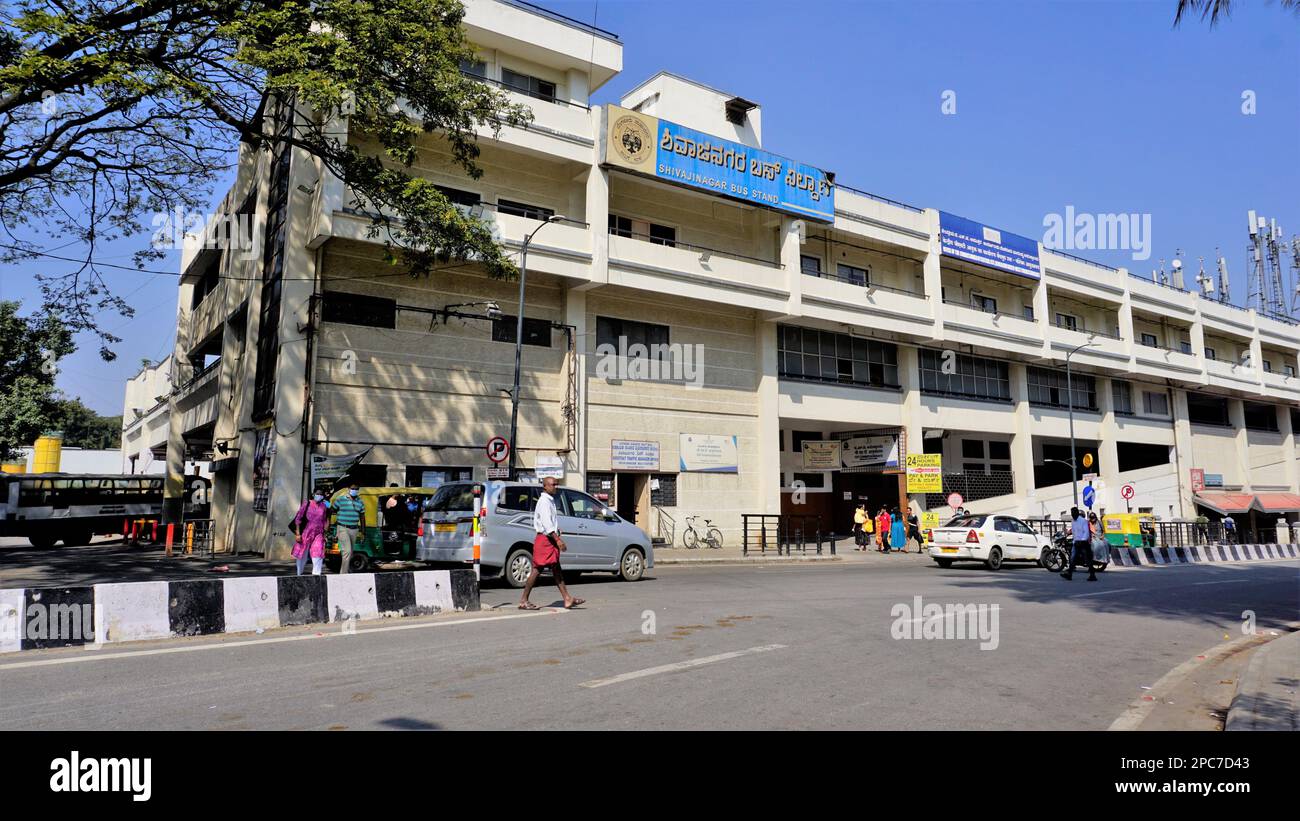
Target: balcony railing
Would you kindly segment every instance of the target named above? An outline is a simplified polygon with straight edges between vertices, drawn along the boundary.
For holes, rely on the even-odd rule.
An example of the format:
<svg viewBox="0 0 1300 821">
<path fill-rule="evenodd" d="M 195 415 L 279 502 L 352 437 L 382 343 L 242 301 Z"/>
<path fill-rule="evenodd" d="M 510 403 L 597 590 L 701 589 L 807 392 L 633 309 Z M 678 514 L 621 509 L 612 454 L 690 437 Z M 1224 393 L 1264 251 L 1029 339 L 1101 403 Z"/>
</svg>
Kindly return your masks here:
<svg viewBox="0 0 1300 821">
<path fill-rule="evenodd" d="M 1089 329 L 1085 326 L 1077 323 L 1073 325 L 1058 321 L 1053 323 L 1054 326 L 1063 329 L 1073 331 L 1090 336 L 1098 336 L 1118 341 L 1122 341 L 1122 337 L 1117 334 L 1099 330 Z"/>
<path fill-rule="evenodd" d="M 1143 282 L 1172 290 L 1184 294 L 1188 293 L 1187 289 L 1182 287 L 1177 286 L 1171 283 L 1166 283 L 1140 275 L 1130 271 L 1129 276 Z"/>
<path fill-rule="evenodd" d="M 1071 259 L 1084 264 L 1111 272 L 1118 273 L 1119 269 L 1081 257 L 1058 250 L 1049 248 L 1044 248 L 1055 255 Z"/>
<path fill-rule="evenodd" d="M 924 213 L 924 209 L 868 192 L 863 190 L 850 187 L 837 182 L 834 187 L 854 193 L 867 198 L 873 200 L 898 207 L 914 213 Z"/>
<path fill-rule="evenodd" d="M 467 78 L 536 99 L 564 106 L 586 110 L 590 110 L 587 105 L 558 98 L 553 95 L 548 95 L 515 86 L 471 72 L 462 70 L 461 75 Z"/>
<path fill-rule="evenodd" d="M 1008 313 L 995 310 L 989 310 L 986 308 L 960 300 L 944 299 L 944 304 L 964 307 L 969 309 L 1001 318 L 1011 318 L 1031 323 L 1038 322 L 1035 318 L 1013 313 Z"/>
<path fill-rule="evenodd" d="M 784 268 L 782 263 L 729 251 L 686 243 L 679 240 L 657 237 L 635 232 L 610 229 L 608 233 L 612 236 L 634 239 L 662 246 L 686 250 L 700 253 L 702 258 L 713 255 L 744 262 L 748 262 L 779 269 Z"/>
</svg>

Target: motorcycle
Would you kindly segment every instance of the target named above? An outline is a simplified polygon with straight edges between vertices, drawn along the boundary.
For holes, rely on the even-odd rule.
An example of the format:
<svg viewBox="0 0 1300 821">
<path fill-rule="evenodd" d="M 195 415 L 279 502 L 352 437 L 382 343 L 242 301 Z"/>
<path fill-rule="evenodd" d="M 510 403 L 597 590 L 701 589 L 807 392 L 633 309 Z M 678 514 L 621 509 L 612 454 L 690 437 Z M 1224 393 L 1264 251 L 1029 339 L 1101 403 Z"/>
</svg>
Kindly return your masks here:
<svg viewBox="0 0 1300 821">
<path fill-rule="evenodd" d="M 1044 550 L 1039 564 L 1052 573 L 1059 573 L 1063 571 L 1068 563 L 1073 546 L 1073 542 L 1068 532 L 1061 532 L 1054 537 L 1052 545 Z M 1097 572 L 1104 571 L 1109 563 L 1108 559 L 1102 562 L 1092 561 L 1093 570 Z M 1082 569 L 1083 565 L 1077 565 Z"/>
</svg>

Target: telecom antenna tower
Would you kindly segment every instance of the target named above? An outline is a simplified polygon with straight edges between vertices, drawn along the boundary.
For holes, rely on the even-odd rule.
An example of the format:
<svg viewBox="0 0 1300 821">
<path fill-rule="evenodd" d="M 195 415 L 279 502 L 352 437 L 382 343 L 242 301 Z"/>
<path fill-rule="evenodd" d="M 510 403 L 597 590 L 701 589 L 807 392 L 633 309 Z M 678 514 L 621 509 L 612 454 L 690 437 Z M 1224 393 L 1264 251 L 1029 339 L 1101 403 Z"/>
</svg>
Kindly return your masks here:
<svg viewBox="0 0 1300 821">
<path fill-rule="evenodd" d="M 1218 301 L 1222 303 L 1229 303 L 1230 283 L 1228 265 L 1226 258 L 1221 254 L 1220 249 L 1216 247 L 1216 251 L 1217 265 L 1219 276 Z"/>
<path fill-rule="evenodd" d="M 1286 317 L 1291 316 L 1283 283 L 1286 274 L 1280 257 L 1285 253 L 1281 230 L 1274 221 L 1256 215 L 1252 209 L 1248 214 L 1251 243 L 1248 249 L 1248 267 L 1249 271 L 1247 305 L 1262 313 Z"/>
</svg>

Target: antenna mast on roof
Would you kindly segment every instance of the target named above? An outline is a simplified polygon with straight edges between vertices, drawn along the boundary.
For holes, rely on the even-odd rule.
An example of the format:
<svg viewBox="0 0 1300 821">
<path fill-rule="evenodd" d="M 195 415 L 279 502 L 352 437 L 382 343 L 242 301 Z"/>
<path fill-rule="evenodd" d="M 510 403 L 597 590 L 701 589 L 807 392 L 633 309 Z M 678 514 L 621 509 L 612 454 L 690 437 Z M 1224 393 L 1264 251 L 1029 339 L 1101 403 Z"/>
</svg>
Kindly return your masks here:
<svg viewBox="0 0 1300 821">
<path fill-rule="evenodd" d="M 1286 244 L 1282 238 L 1282 232 L 1275 221 L 1259 216 L 1252 209 L 1248 214 L 1251 243 L 1248 247 L 1248 261 L 1249 275 L 1247 305 L 1262 313 L 1288 317 L 1292 314 L 1288 304 L 1284 284 L 1286 273 L 1282 258 L 1287 252 Z"/>
<path fill-rule="evenodd" d="M 1219 248 L 1216 247 L 1217 266 L 1219 275 L 1219 279 L 1218 300 L 1222 303 L 1229 303 L 1230 285 L 1228 266 L 1226 259 L 1221 253 Z"/>
</svg>

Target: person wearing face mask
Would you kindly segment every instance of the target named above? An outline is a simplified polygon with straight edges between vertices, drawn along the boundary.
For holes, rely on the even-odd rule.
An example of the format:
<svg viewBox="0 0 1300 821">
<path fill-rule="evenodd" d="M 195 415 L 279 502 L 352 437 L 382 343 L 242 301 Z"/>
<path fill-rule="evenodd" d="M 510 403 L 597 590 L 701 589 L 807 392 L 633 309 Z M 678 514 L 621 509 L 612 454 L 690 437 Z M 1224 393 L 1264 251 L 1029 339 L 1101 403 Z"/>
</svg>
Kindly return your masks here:
<svg viewBox="0 0 1300 821">
<path fill-rule="evenodd" d="M 335 503 L 336 538 L 341 556 L 339 574 L 348 574 L 354 545 L 365 529 L 365 507 L 359 496 L 359 489 L 355 482 L 349 486 L 349 493 Z"/>
<path fill-rule="evenodd" d="M 322 489 L 318 488 L 311 499 L 303 502 L 293 522 L 296 537 L 293 554 L 296 561 L 297 575 L 303 575 L 306 561 L 309 555 L 313 566 L 313 575 L 321 575 L 324 555 L 324 533 L 329 514 L 329 504 L 326 500 Z"/>
</svg>

